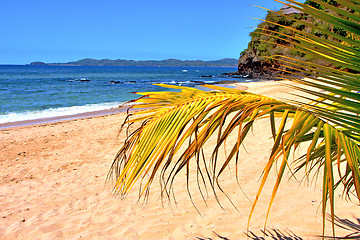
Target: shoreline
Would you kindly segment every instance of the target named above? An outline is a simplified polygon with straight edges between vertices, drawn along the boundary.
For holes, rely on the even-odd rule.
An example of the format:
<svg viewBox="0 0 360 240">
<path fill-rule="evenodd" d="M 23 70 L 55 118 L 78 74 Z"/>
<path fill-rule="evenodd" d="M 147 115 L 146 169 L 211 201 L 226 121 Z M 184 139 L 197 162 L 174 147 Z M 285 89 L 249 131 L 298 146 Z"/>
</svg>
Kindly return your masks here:
<svg viewBox="0 0 360 240">
<path fill-rule="evenodd" d="M 87 112 L 67 115 L 53 117 L 49 117 L 33 119 L 17 121 L 2 123 L 0 123 L 0 130 L 4 129 L 34 125 L 49 123 L 59 122 L 72 120 L 92 117 L 97 116 L 102 116 L 114 114 L 124 112 L 127 110 L 128 103 L 125 103 L 117 108 L 113 108 Z M 253 88 L 254 86 L 261 85 L 268 83 L 272 84 L 272 82 L 276 82 L 280 83 L 285 81 L 284 80 L 280 81 L 268 80 L 263 79 L 260 81 L 248 81 L 235 83 L 221 84 L 215 84 L 222 87 L 226 87 L 232 89 L 237 89 L 247 91 L 249 87 Z"/>
<path fill-rule="evenodd" d="M 17 121 L 2 123 L 0 123 L 0 130 L 4 129 L 34 125 L 66 121 L 97 116 L 101 116 L 119 113 L 127 110 L 128 103 L 123 103 L 125 104 L 117 108 L 113 108 L 87 112 L 67 115 L 53 117 L 49 117 L 33 119 Z M 249 87 L 243 86 L 251 82 L 238 82 L 240 83 L 221 84 L 217 84 L 218 86 L 232 88 L 237 88 L 243 90 L 245 90 Z M 259 82 L 266 82 L 265 80 L 263 81 L 256 81 Z"/>
<path fill-rule="evenodd" d="M 78 119 L 87 118 L 98 116 L 102 116 L 114 114 L 124 112 L 127 110 L 124 105 L 123 107 L 107 109 L 82 113 L 68 115 L 53 117 L 28 120 L 18 121 L 5 123 L 1 123 L 0 126 L 0 130 L 5 129 L 20 127 L 32 125 L 37 125 L 47 123 L 51 123 L 60 122 Z"/>
</svg>

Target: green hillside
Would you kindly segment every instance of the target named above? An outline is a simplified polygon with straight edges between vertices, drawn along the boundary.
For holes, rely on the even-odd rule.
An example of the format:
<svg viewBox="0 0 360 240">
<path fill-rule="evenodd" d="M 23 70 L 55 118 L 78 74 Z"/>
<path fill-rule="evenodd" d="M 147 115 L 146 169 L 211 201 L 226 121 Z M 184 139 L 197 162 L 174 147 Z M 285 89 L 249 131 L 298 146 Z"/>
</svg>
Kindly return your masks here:
<svg viewBox="0 0 360 240">
<path fill-rule="evenodd" d="M 314 18 L 295 9 L 285 6 L 277 11 L 268 11 L 264 21 L 261 22 L 254 31 L 250 33 L 251 39 L 247 47 L 240 55 L 238 66 L 238 71 L 234 74 L 256 78 L 271 78 L 280 73 L 287 73 L 292 70 L 284 67 L 277 60 L 269 59 L 270 56 L 280 55 L 311 62 L 318 63 L 324 65 L 330 65 L 327 61 L 307 55 L 298 50 L 296 43 L 290 38 L 281 33 L 293 35 L 297 33 L 294 29 L 302 32 L 313 33 L 322 38 L 342 42 L 339 40 L 326 34 L 321 33 L 320 29 L 325 29 L 344 37 L 349 37 L 346 31 L 338 27 L 334 28 L 331 24 L 322 22 L 318 20 L 314 20 Z M 326 11 L 332 11 L 329 9 L 325 9 L 320 5 L 312 1 L 306 1 L 305 3 L 313 7 Z M 330 0 L 322 0 L 336 7 L 343 8 L 336 1 Z M 307 27 L 308 23 L 314 23 L 319 29 Z M 278 23 L 288 27 L 282 27 L 276 24 Z M 283 45 L 290 46 L 292 48 L 284 48 Z"/>
</svg>

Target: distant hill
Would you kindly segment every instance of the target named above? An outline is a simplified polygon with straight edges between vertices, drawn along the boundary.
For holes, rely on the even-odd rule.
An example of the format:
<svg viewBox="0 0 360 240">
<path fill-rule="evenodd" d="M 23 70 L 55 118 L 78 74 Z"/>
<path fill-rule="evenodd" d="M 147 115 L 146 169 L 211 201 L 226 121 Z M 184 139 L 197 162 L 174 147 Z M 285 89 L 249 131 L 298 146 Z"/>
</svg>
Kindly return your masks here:
<svg viewBox="0 0 360 240">
<path fill-rule="evenodd" d="M 94 66 L 163 66 L 170 66 L 193 67 L 237 67 L 238 63 L 238 59 L 226 58 L 219 60 L 210 61 L 194 60 L 184 60 L 186 61 L 176 59 L 156 60 L 152 60 L 140 61 L 117 59 L 118 60 L 103 59 L 99 60 L 88 58 L 76 61 L 64 63 L 55 63 L 33 62 L 29 65 L 71 65 Z"/>
</svg>

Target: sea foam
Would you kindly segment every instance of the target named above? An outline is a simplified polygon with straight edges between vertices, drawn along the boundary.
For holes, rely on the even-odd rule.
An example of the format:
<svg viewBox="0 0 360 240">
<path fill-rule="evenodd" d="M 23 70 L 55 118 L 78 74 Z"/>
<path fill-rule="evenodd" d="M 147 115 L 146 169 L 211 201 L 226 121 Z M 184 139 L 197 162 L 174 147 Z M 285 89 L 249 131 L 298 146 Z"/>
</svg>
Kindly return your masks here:
<svg viewBox="0 0 360 240">
<path fill-rule="evenodd" d="M 44 110 L 30 111 L 9 113 L 9 114 L 0 115 L 0 124 L 21 121 L 33 120 L 40 119 L 56 117 L 60 117 L 69 116 L 77 114 L 81 114 L 89 112 L 92 112 L 116 108 L 123 104 L 123 102 L 107 102 L 109 103 L 89 104 L 82 106 L 76 106 L 57 108 L 52 108 Z"/>
</svg>

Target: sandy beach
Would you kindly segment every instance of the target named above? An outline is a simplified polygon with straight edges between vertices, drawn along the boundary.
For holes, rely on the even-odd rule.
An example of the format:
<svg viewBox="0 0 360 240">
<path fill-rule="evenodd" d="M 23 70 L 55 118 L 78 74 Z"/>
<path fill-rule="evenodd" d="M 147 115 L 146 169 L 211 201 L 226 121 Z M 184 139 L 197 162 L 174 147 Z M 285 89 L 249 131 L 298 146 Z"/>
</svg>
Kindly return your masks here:
<svg viewBox="0 0 360 240">
<path fill-rule="evenodd" d="M 126 137 L 124 132 L 119 133 L 120 127 L 125 117 L 125 113 L 112 114 L 71 120 L 10 128 L 0 129 L 0 239 L 232 239 L 246 239 L 248 216 L 259 185 L 259 178 L 270 153 L 272 143 L 268 121 L 264 120 L 257 122 L 257 126 L 247 140 L 239 162 L 239 181 L 242 191 L 237 184 L 233 166 L 222 178 L 222 185 L 238 210 L 233 207 L 224 195 L 219 194 L 222 209 L 210 193 L 206 205 L 200 195 L 194 192 L 193 197 L 197 210 L 192 204 L 187 192 L 185 181 L 177 181 L 175 185 L 176 203 L 160 202 L 160 186 L 157 181 L 153 183 L 148 203 L 138 202 L 138 193 L 135 188 L 125 199 L 115 196 L 111 192 L 112 185 L 105 185 L 106 176 L 115 155 Z M 284 179 L 281 185 L 271 211 L 267 226 L 268 239 L 313 239 L 322 234 L 322 221 L 321 204 L 322 190 L 320 173 L 319 180 L 308 184 L 299 178 Z M 264 235 L 262 231 L 276 173 L 273 171 L 252 217 L 249 231 L 250 239 L 263 239 Z M 336 193 L 336 216 L 354 223 L 359 228 L 360 209 L 356 204 L 343 200 L 340 188 Z M 249 91 L 275 97 L 285 98 L 291 90 L 277 82 L 239 84 Z M 344 236 L 356 231 L 352 229 L 348 230 L 337 226 L 336 231 L 337 236 Z M 331 235 L 331 223 L 327 220 L 325 235 Z M 291 177 L 288 172 L 285 177 Z"/>
</svg>

